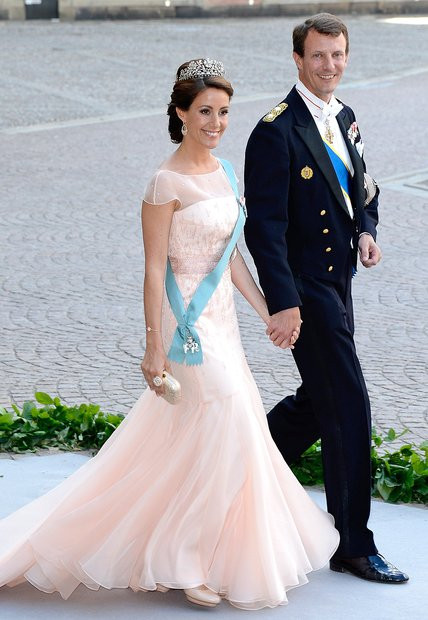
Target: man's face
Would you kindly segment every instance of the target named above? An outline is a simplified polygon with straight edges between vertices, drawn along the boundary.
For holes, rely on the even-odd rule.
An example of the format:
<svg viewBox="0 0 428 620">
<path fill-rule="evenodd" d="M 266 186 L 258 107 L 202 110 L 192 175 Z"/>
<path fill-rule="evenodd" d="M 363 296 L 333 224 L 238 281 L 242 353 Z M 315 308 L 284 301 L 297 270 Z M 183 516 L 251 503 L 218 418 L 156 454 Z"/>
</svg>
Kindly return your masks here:
<svg viewBox="0 0 428 620">
<path fill-rule="evenodd" d="M 310 30 L 307 35 L 304 46 L 304 56 L 300 57 L 296 52 L 292 53 L 297 66 L 300 80 L 311 92 L 324 101 L 328 103 L 341 78 L 347 64 L 348 55 L 346 53 L 346 40 L 343 33 L 336 37 L 329 35 L 321 34 L 314 30 Z"/>
</svg>

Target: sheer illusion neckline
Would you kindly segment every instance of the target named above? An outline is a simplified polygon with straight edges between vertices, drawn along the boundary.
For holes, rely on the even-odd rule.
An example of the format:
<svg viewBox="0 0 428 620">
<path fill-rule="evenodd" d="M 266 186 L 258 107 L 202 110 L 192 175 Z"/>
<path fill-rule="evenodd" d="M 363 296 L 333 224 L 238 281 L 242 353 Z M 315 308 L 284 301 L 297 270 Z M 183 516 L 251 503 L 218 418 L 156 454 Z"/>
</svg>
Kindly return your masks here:
<svg viewBox="0 0 428 620">
<path fill-rule="evenodd" d="M 217 172 L 222 168 L 221 164 L 219 163 L 217 168 L 214 170 L 209 172 L 193 174 L 186 173 L 182 173 L 171 170 L 164 168 L 160 168 L 159 171 L 162 172 L 164 171 L 167 172 L 181 176 L 192 177 L 198 177 L 205 176 L 216 173 Z"/>
</svg>

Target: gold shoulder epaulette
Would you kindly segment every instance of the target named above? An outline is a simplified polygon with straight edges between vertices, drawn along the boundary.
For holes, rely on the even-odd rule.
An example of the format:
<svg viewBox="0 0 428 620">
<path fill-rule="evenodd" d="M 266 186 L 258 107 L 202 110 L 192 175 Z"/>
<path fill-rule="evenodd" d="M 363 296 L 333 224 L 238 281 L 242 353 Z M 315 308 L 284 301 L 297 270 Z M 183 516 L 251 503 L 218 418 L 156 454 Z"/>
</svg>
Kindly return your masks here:
<svg viewBox="0 0 428 620">
<path fill-rule="evenodd" d="M 272 122 L 281 114 L 287 109 L 288 105 L 287 103 L 281 103 L 275 107 L 267 114 L 263 117 L 263 121 L 266 122 Z"/>
</svg>

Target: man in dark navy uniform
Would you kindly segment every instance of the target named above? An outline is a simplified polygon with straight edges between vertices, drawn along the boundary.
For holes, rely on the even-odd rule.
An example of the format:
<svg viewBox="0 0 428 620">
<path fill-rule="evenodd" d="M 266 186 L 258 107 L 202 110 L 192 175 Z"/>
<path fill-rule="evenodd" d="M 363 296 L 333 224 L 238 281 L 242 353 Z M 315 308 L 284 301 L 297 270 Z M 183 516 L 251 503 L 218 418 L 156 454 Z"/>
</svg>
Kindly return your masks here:
<svg viewBox="0 0 428 620">
<path fill-rule="evenodd" d="M 364 267 L 373 267 L 382 257 L 376 241 L 378 190 L 370 178 L 364 176 L 363 145 L 353 111 L 333 96 L 347 63 L 349 47 L 347 27 L 338 17 L 322 12 L 295 28 L 293 34 L 293 56 L 300 80 L 284 100 L 259 121 L 248 141 L 245 164 L 245 191 L 248 217 L 245 229 L 245 239 L 255 263 L 271 316 L 267 332 L 275 346 L 292 349 L 303 382 L 297 392 L 279 402 L 267 416 L 273 439 L 287 462 L 291 463 L 321 436 L 327 506 L 341 535 L 340 545 L 330 563 L 331 569 L 379 582 L 403 583 L 409 578 L 379 555 L 367 523 L 370 514 L 371 480 L 370 462 L 371 420 L 369 399 L 355 348 L 351 284 L 358 257 Z"/>
</svg>

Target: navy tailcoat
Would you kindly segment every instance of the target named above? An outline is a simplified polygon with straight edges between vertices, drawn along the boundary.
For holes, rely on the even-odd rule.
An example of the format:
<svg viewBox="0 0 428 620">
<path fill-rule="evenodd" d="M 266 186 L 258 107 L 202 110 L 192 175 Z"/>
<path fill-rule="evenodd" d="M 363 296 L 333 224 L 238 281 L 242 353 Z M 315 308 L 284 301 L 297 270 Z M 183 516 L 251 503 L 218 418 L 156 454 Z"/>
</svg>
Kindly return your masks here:
<svg viewBox="0 0 428 620">
<path fill-rule="evenodd" d="M 316 125 L 306 105 L 294 87 L 284 101 L 288 107 L 271 122 L 260 120 L 250 136 L 246 150 L 245 169 L 245 191 L 248 217 L 245 229 L 246 242 L 253 256 L 271 314 L 301 304 L 293 279 L 293 274 L 303 274 L 337 283 L 343 276 L 343 267 L 348 264 L 351 240 L 355 249 L 351 252 L 351 262 L 356 265 L 358 236 L 362 232 L 369 232 L 376 240 L 377 208 L 377 197 L 364 209 L 365 195 L 363 177 L 365 167 L 355 145 L 361 138 L 353 145 L 346 134 L 355 117 L 353 111 L 346 105 L 338 115 L 337 120 L 344 137 L 354 169 L 351 199 L 354 211 L 354 221 L 350 216 L 336 174 Z"/>
<path fill-rule="evenodd" d="M 369 399 L 355 348 L 351 285 L 352 270 L 356 268 L 359 234 L 366 231 L 376 238 L 378 195 L 365 207 L 364 173 L 365 165 L 357 147 L 361 137 L 358 131 L 354 144 L 348 135 L 351 124 L 355 122 L 354 112 L 346 104 L 336 117 L 354 168 L 350 191 L 354 217 L 350 216 L 334 169 L 316 125 L 304 101 L 294 87 L 284 101 L 258 123 L 249 138 L 245 161 L 245 193 L 248 216 L 245 228 L 245 240 L 254 260 L 270 314 L 300 305 L 303 323 L 293 354 L 303 382 L 296 394 L 283 398 L 268 415 L 269 428 L 280 451 L 288 462 L 292 462 L 317 439 L 321 438 L 325 485 L 328 509 L 333 515 L 342 539 L 337 554 L 344 557 L 356 557 L 376 553 L 372 532 L 366 527 L 370 512 L 371 480 L 370 464 L 371 424 Z"/>
</svg>

